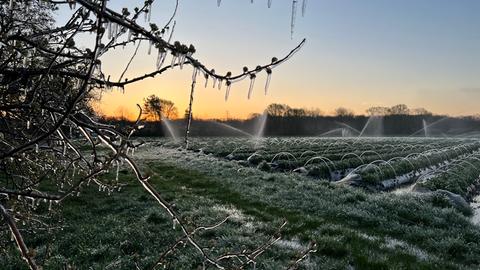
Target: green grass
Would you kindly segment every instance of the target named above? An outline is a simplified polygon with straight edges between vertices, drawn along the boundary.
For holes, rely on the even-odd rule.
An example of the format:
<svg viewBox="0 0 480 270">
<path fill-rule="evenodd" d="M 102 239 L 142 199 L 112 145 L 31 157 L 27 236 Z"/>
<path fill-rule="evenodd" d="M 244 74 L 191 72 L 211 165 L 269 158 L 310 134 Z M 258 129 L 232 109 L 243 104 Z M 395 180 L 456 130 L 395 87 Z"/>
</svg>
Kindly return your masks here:
<svg viewBox="0 0 480 270">
<path fill-rule="evenodd" d="M 237 209 L 242 214 L 242 218 L 234 218 L 214 231 L 202 234 L 199 240 L 203 245 L 217 247 L 213 254 L 253 247 L 268 238 L 285 219 L 289 222 L 283 233 L 285 240 L 295 240 L 305 245 L 310 241 L 316 241 L 319 250 L 301 267 L 305 269 L 344 269 L 351 265 L 356 269 L 477 269 L 480 264 L 480 229 L 469 222 L 467 217 L 456 210 L 427 197 L 409 195 L 397 196 L 390 194 L 367 193 L 360 190 L 340 187 L 294 174 L 269 173 L 220 160 L 202 160 L 180 153 L 176 156 L 144 161 L 143 168 L 152 175 L 151 181 L 165 198 L 173 203 L 191 228 L 196 224 L 212 224 L 228 215 L 220 209 Z M 25 234 L 28 245 L 36 250 L 36 260 L 44 264 L 44 269 L 62 269 L 68 265 L 81 269 L 134 269 L 136 263 L 142 270 L 153 266 L 160 253 L 180 235 L 178 230 L 172 232 L 172 223 L 155 201 L 142 189 L 129 173 L 122 173 L 121 180 L 129 184 L 122 191 L 109 196 L 98 191 L 96 187 L 90 187 L 83 191 L 81 197 L 70 197 L 52 218 L 51 222 L 64 228 L 51 233 Z M 296 250 L 280 246 L 275 246 L 261 257 L 257 269 L 280 269 L 288 264 L 297 254 Z M 170 257 L 169 269 L 195 269 L 201 266 L 201 261 L 196 252 L 187 246 Z M 8 252 L 0 254 L 0 269 L 24 269 L 25 265 L 11 243 Z M 47 245 L 50 254 L 46 256 Z"/>
</svg>

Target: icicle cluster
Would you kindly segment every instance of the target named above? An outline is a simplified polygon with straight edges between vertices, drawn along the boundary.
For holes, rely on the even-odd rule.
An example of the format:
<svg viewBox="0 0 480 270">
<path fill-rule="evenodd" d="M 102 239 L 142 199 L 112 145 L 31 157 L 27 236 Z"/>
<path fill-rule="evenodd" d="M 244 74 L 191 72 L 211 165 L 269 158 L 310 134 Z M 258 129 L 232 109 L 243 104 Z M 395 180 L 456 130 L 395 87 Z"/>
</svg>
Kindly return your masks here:
<svg viewBox="0 0 480 270">
<path fill-rule="evenodd" d="M 167 53 L 165 49 L 163 48 L 159 48 L 158 50 L 158 54 L 156 64 L 156 69 L 159 70 L 160 70 L 166 58 Z"/>
<path fill-rule="evenodd" d="M 70 0 L 68 1 L 69 7 L 71 10 L 72 10 L 76 8 L 76 1 L 74 0 Z"/>
<path fill-rule="evenodd" d="M 108 21 L 106 27 L 107 29 L 108 39 L 112 39 L 112 37 L 115 41 L 120 34 L 121 32 L 121 26 L 118 25 L 118 24 Z M 129 34 L 131 35 L 131 31 Z"/>
</svg>

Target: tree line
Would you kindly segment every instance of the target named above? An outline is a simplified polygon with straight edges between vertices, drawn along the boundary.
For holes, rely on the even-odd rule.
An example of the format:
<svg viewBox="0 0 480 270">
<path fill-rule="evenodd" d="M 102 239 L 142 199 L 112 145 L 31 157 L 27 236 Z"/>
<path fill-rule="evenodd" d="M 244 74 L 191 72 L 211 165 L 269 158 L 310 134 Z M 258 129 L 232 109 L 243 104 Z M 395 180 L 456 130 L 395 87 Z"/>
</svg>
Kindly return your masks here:
<svg viewBox="0 0 480 270">
<path fill-rule="evenodd" d="M 365 114 L 357 115 L 350 109 L 343 107 L 336 108 L 332 114 L 328 115 L 318 108 L 297 108 L 284 104 L 273 103 L 267 106 L 263 113 L 253 113 L 246 119 L 193 119 L 191 134 L 195 136 L 246 136 L 240 130 L 253 135 L 257 133 L 258 123 L 264 113 L 268 116 L 264 132 L 264 136 L 360 136 L 419 136 L 445 136 L 462 135 L 471 133 L 480 132 L 480 120 L 477 116 L 451 117 L 444 115 L 436 115 L 424 108 L 410 108 L 404 104 L 399 104 L 389 107 L 371 107 L 367 109 Z M 137 132 L 138 136 L 168 136 L 162 123 L 163 118 L 169 119 L 178 136 L 184 134 L 187 116 L 179 116 L 178 109 L 172 101 L 152 95 L 144 99 L 143 109 L 145 124 L 145 128 Z M 111 117 L 103 119 L 107 122 L 126 126 L 130 123 L 128 119 Z"/>
</svg>

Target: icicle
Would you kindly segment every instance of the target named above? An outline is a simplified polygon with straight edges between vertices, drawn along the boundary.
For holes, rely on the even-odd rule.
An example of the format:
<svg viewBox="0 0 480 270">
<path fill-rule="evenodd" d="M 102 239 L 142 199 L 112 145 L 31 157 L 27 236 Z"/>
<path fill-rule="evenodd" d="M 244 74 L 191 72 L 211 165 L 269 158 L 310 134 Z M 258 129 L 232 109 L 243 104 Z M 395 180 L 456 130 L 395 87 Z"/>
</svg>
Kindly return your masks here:
<svg viewBox="0 0 480 270">
<path fill-rule="evenodd" d="M 177 59 L 177 58 L 176 54 L 173 54 L 172 59 L 171 65 L 172 67 L 173 68 Z"/>
<path fill-rule="evenodd" d="M 126 41 L 130 41 L 132 36 L 132 32 L 129 28 L 128 31 L 128 40 Z"/>
<path fill-rule="evenodd" d="M 160 70 L 163 64 L 164 60 L 166 56 L 166 51 L 162 48 L 160 49 L 159 49 L 158 53 L 157 62 L 156 66 L 157 70 Z"/>
<path fill-rule="evenodd" d="M 219 8 L 221 4 L 221 0 L 217 0 L 217 5 Z"/>
<path fill-rule="evenodd" d="M 25 66 L 27 66 L 28 59 L 29 58 L 25 57 L 23 59 L 23 66 L 27 67 Z"/>
<path fill-rule="evenodd" d="M 26 129 L 30 129 L 30 120 L 27 120 L 26 125 Z"/>
<path fill-rule="evenodd" d="M 49 204 L 48 211 L 51 211 L 52 209 L 52 200 L 49 200 Z"/>
<path fill-rule="evenodd" d="M 268 89 L 270 84 L 272 71 L 270 68 L 268 68 L 266 69 L 267 73 L 267 78 L 265 86 L 265 95 L 267 95 Z"/>
<path fill-rule="evenodd" d="M 218 84 L 218 90 L 221 90 L 222 83 L 222 79 L 219 79 Z"/>
<path fill-rule="evenodd" d="M 66 155 L 67 149 L 66 143 L 64 143 L 63 146 L 63 156 L 65 156 Z"/>
<path fill-rule="evenodd" d="M 107 23 L 107 29 L 108 39 L 111 39 L 112 34 L 112 30 L 111 27 L 112 29 L 111 23 L 109 20 Z"/>
<path fill-rule="evenodd" d="M 307 0 L 303 0 L 302 5 L 302 17 L 304 17 L 306 12 Z"/>
<path fill-rule="evenodd" d="M 113 38 L 115 41 L 118 36 L 119 32 L 119 26 L 118 24 L 114 24 L 113 31 Z"/>
<path fill-rule="evenodd" d="M 35 153 L 38 153 L 39 151 L 39 145 L 37 144 L 35 144 Z"/>
<path fill-rule="evenodd" d="M 148 55 L 152 54 L 151 53 L 151 50 L 153 43 L 152 41 L 149 41 Z"/>
<path fill-rule="evenodd" d="M 298 0 L 293 0 L 292 5 L 291 23 L 291 38 L 293 38 L 294 29 L 295 25 L 296 16 L 297 8 L 297 4 Z"/>
<path fill-rule="evenodd" d="M 207 88 L 208 84 L 209 75 L 207 74 L 205 74 L 205 88 Z"/>
<path fill-rule="evenodd" d="M 41 112 L 41 116 L 45 115 L 44 114 L 44 109 L 42 109 Z"/>
<path fill-rule="evenodd" d="M 197 73 L 198 73 L 198 69 L 195 67 L 193 68 L 192 81 L 196 81 Z"/>
<path fill-rule="evenodd" d="M 13 8 L 13 0 L 10 0 L 9 5 L 9 9 L 12 10 Z"/>
<path fill-rule="evenodd" d="M 268 3 L 267 4 L 268 8 L 271 8 L 272 2 L 272 0 L 268 0 Z"/>
<path fill-rule="evenodd" d="M 175 218 L 173 221 L 173 230 L 175 230 L 177 221 Z"/>
<path fill-rule="evenodd" d="M 250 85 L 248 95 L 248 99 L 250 99 L 253 91 L 255 81 L 256 77 L 256 75 L 255 74 L 251 74 L 250 79 Z"/>
<path fill-rule="evenodd" d="M 149 9 L 149 5 L 147 5 L 145 6 L 144 17 L 144 21 L 146 22 L 148 18 Z"/>
<path fill-rule="evenodd" d="M 225 95 L 225 101 L 227 101 L 230 93 L 231 86 L 231 82 L 229 81 L 226 82 L 227 87 Z"/>
<path fill-rule="evenodd" d="M 153 6 L 149 5 L 148 20 L 149 23 L 151 21 L 152 7 Z"/>
<path fill-rule="evenodd" d="M 119 179 L 119 172 L 120 166 L 118 161 L 115 163 L 117 164 L 116 171 L 116 178 L 115 179 L 117 183 Z"/>
<path fill-rule="evenodd" d="M 184 54 L 180 56 L 179 59 L 180 69 L 183 69 L 183 66 L 186 60 L 186 55 Z"/>
</svg>

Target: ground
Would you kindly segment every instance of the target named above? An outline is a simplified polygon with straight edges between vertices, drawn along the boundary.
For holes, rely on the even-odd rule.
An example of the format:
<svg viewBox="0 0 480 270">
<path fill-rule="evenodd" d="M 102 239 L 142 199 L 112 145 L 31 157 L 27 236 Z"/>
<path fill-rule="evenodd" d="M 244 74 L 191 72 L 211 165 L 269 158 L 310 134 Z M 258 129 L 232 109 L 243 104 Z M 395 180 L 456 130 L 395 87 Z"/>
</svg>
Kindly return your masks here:
<svg viewBox="0 0 480 270">
<path fill-rule="evenodd" d="M 374 192 L 360 188 L 341 186 L 298 173 L 263 170 L 200 151 L 188 151 L 157 143 L 149 143 L 135 153 L 135 159 L 141 164 L 142 170 L 151 176 L 150 181 L 168 201 L 172 202 L 189 226 L 213 224 L 229 216 L 226 223 L 214 230 L 200 234 L 198 238 L 202 245 L 212 247 L 209 251 L 213 254 L 251 249 L 269 239 L 283 222 L 288 222 L 281 232 L 282 239 L 260 257 L 256 267 L 260 269 L 285 269 L 314 241 L 319 249 L 300 264 L 300 269 L 478 269 L 480 262 L 480 227 L 472 223 L 470 216 L 433 197 L 412 192 L 400 193 Z M 37 260 L 43 264 L 45 269 L 63 269 L 67 264 L 75 269 L 139 269 L 151 269 L 168 246 L 181 236 L 178 226 L 174 229 L 171 220 L 157 203 L 143 190 L 126 166 L 120 173 L 120 180 L 129 184 L 120 191 L 108 195 L 92 186 L 83 191 L 80 197 L 72 197 L 65 201 L 58 214 L 52 214 L 52 219 L 59 222 L 52 232 L 26 233 L 27 244 L 35 250 Z M 166 267 L 170 269 L 202 269 L 201 260 L 192 248 L 186 246 L 168 257 Z M 4 261 L 2 269 L 24 269 L 25 265 L 12 245 L 12 249 L 0 257 Z"/>
</svg>

